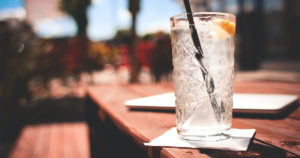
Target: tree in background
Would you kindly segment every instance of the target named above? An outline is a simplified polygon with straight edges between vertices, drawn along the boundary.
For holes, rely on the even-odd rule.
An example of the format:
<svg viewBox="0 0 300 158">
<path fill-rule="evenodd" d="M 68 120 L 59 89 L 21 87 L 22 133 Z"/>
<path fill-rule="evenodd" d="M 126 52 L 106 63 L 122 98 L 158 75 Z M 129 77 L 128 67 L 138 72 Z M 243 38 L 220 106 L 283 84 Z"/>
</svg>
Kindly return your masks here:
<svg viewBox="0 0 300 158">
<path fill-rule="evenodd" d="M 88 22 L 87 17 L 87 9 L 91 2 L 91 0 L 61 0 L 60 7 L 59 5 L 60 10 L 73 17 L 77 25 L 78 30 L 77 32 L 77 36 L 81 38 L 86 38 L 86 30 Z"/>
<path fill-rule="evenodd" d="M 129 47 L 131 68 L 130 77 L 130 83 L 133 83 L 138 82 L 139 64 L 137 59 L 136 46 L 136 25 L 136 16 L 140 8 L 140 0 L 129 0 L 129 10 L 132 16 L 132 23 L 130 31 L 130 43 Z"/>
<path fill-rule="evenodd" d="M 16 138 L 22 126 L 23 122 L 23 114 L 22 109 L 31 98 L 30 97 L 29 90 L 27 86 L 28 81 L 35 75 L 36 62 L 39 55 L 40 50 L 39 43 L 34 35 L 32 28 L 25 22 L 14 19 L 9 20 L 0 22 L 0 91 L 0 142 L 5 144 L 10 142 Z M 2 155 L 0 150 L 0 155 Z"/>
<path fill-rule="evenodd" d="M 87 55 L 88 49 L 89 41 L 86 34 L 86 29 L 88 24 L 87 15 L 87 9 L 91 2 L 91 0 L 61 0 L 59 7 L 62 11 L 69 15 L 73 18 L 77 25 L 77 38 L 73 38 L 69 40 L 68 45 L 68 49 L 66 50 L 65 61 L 65 68 L 66 74 L 76 75 L 73 77 L 77 77 L 77 76 L 81 71 L 90 67 Z"/>
</svg>

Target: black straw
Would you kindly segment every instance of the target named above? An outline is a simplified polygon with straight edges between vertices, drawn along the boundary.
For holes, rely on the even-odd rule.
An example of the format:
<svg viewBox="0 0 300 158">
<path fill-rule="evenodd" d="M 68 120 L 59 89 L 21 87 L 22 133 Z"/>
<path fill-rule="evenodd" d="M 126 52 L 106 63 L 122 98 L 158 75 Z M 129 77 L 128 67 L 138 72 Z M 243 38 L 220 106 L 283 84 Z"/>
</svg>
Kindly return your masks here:
<svg viewBox="0 0 300 158">
<path fill-rule="evenodd" d="M 190 30 L 191 30 L 191 34 L 194 45 L 198 51 L 198 53 L 196 53 L 196 57 L 199 61 L 203 56 L 203 52 L 201 47 L 200 40 L 199 40 L 197 31 L 195 27 L 195 22 L 194 24 L 193 16 L 190 5 L 189 0 L 184 0 L 184 4 L 186 11 L 189 24 Z"/>
<path fill-rule="evenodd" d="M 206 89 L 210 99 L 210 101 L 217 119 L 219 122 L 222 118 L 224 121 L 224 117 L 225 109 L 223 101 L 222 100 L 220 105 L 218 105 L 218 104 L 215 93 L 214 94 L 215 86 L 214 81 L 212 77 L 210 76 L 208 72 L 205 68 L 201 60 L 203 57 L 203 53 L 197 31 L 195 27 L 195 24 L 193 19 L 193 15 L 190 7 L 189 0 L 184 0 L 184 4 L 186 9 L 187 15 L 188 20 L 192 38 L 194 45 L 197 50 L 197 51 L 195 54 L 195 56 L 199 62 L 203 77 L 204 81 L 205 81 Z"/>
</svg>

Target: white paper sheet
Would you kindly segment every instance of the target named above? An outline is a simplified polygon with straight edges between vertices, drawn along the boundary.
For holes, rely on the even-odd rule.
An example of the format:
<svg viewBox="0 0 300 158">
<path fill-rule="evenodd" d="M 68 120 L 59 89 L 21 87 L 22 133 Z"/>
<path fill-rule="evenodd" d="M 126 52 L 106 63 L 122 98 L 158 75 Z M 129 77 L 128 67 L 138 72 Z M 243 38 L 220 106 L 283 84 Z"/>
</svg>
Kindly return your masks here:
<svg viewBox="0 0 300 158">
<path fill-rule="evenodd" d="M 144 145 L 149 146 L 173 147 L 188 148 L 192 148 L 213 149 L 223 150 L 240 151 L 246 151 L 250 142 L 250 141 L 253 136 L 255 132 L 255 129 L 233 129 L 231 130 L 232 136 L 231 138 L 225 140 L 212 142 L 194 141 L 187 141 L 179 138 L 175 127 L 173 127 L 162 135 L 156 138 L 148 143 L 144 143 Z"/>
</svg>

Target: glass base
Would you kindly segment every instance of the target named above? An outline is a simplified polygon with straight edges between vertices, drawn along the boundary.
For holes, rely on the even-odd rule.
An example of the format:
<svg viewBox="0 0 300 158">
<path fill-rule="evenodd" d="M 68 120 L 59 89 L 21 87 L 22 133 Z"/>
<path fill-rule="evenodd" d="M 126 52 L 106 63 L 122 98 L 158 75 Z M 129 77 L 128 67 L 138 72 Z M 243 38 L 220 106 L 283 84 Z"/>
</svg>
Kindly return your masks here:
<svg viewBox="0 0 300 158">
<path fill-rule="evenodd" d="M 184 132 L 177 130 L 177 132 L 179 136 L 179 138 L 190 141 L 219 141 L 231 138 L 231 134 L 230 129 L 227 130 L 220 133 L 209 135 L 198 135 Z"/>
</svg>

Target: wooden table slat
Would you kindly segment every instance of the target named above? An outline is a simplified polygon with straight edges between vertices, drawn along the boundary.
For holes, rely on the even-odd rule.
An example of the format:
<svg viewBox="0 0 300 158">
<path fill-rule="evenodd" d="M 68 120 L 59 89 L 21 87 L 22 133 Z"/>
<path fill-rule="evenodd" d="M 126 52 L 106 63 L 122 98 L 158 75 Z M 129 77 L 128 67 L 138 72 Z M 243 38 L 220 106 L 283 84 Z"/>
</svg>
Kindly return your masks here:
<svg viewBox="0 0 300 158">
<path fill-rule="evenodd" d="M 88 126 L 84 123 L 63 123 L 61 124 L 47 124 L 31 126 L 26 126 L 22 131 L 10 156 L 10 158 L 59 158 L 90 158 L 88 132 Z"/>
</svg>

